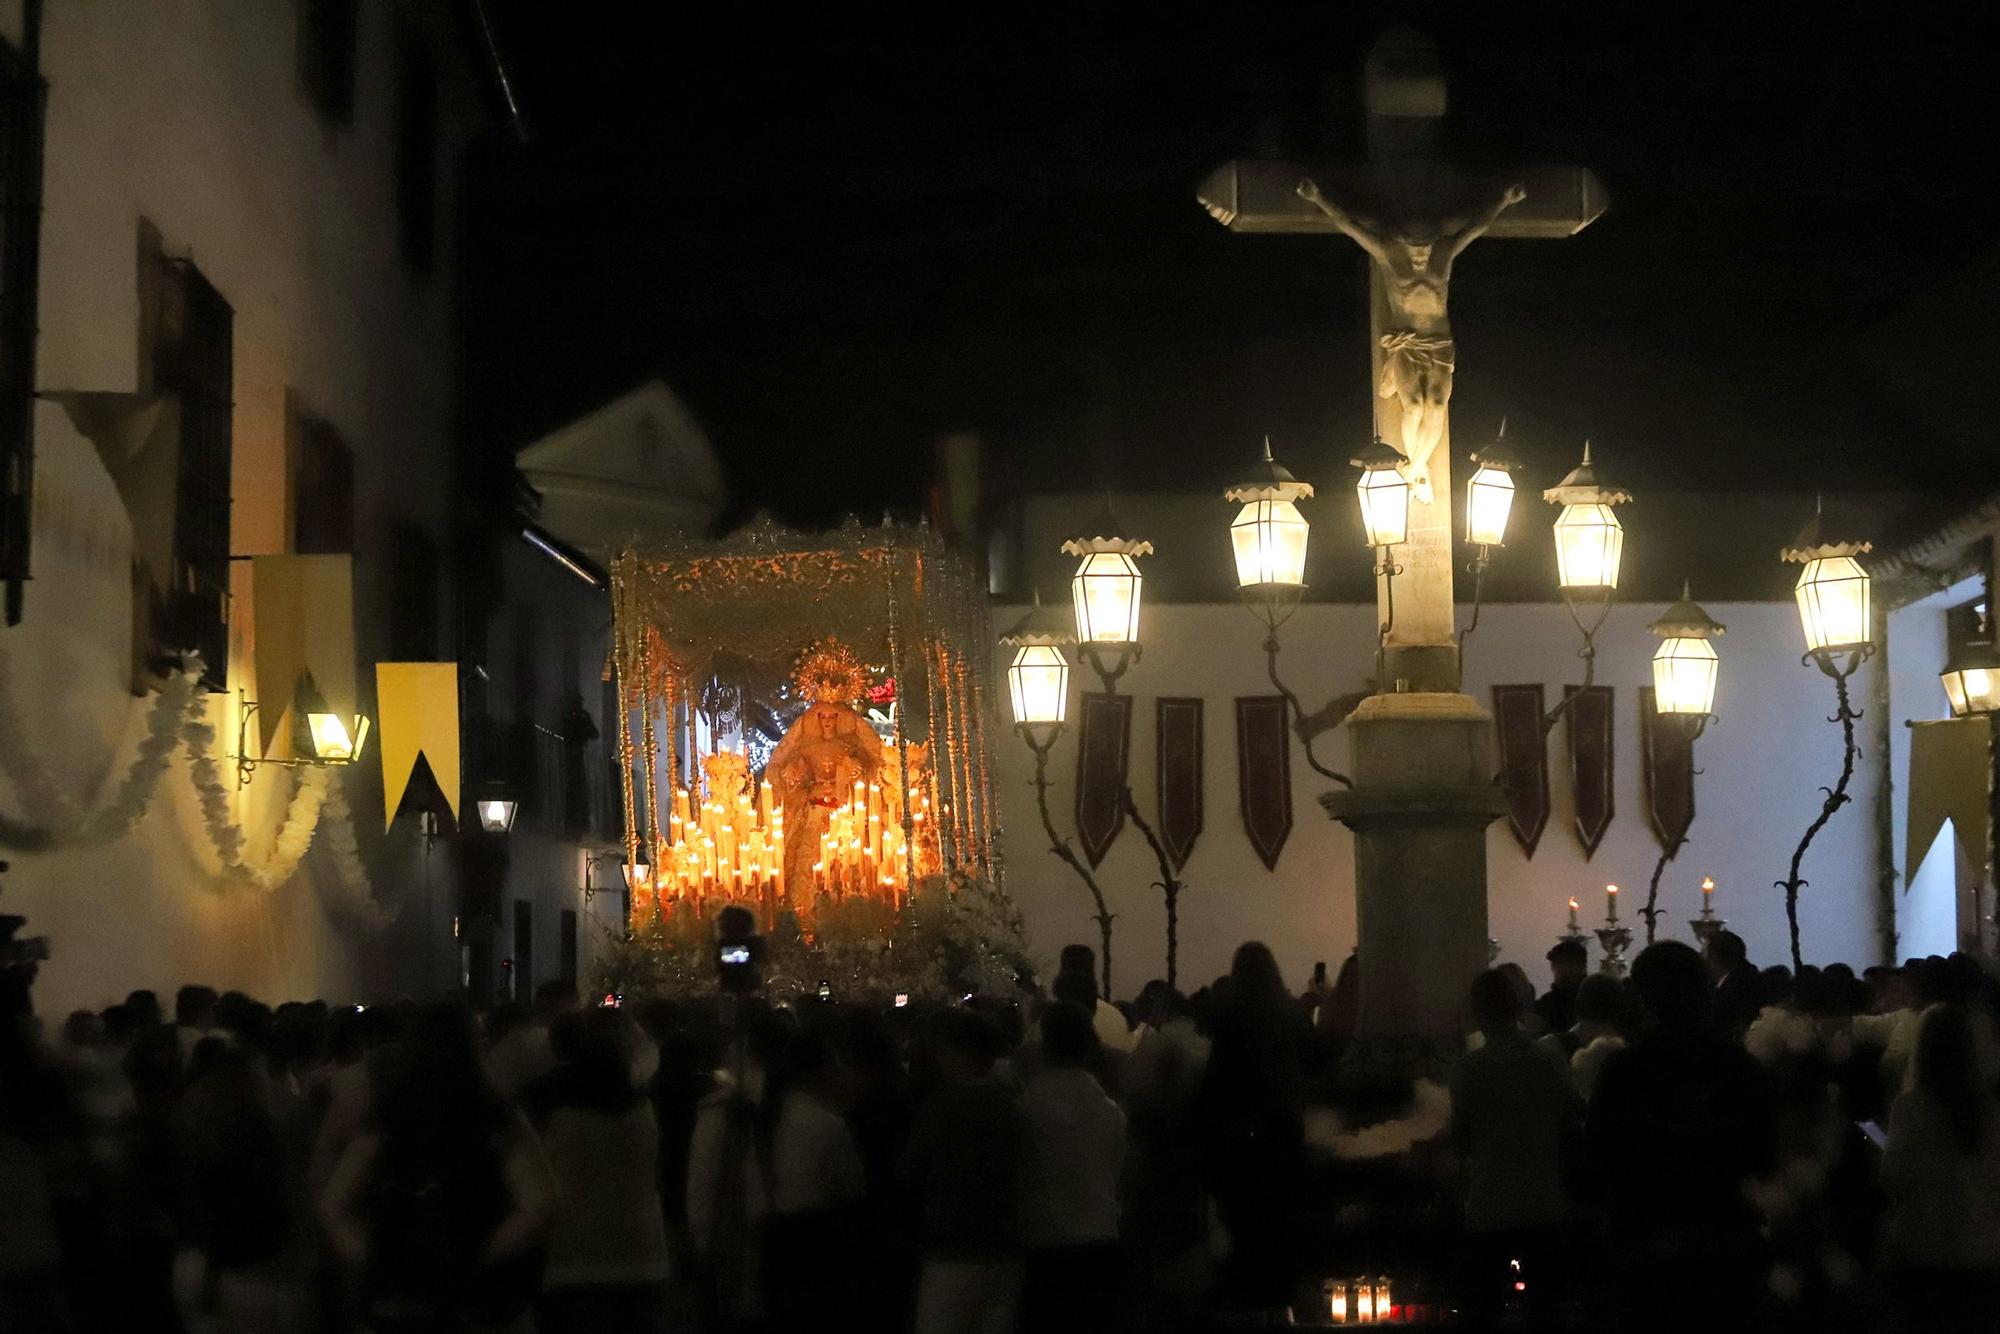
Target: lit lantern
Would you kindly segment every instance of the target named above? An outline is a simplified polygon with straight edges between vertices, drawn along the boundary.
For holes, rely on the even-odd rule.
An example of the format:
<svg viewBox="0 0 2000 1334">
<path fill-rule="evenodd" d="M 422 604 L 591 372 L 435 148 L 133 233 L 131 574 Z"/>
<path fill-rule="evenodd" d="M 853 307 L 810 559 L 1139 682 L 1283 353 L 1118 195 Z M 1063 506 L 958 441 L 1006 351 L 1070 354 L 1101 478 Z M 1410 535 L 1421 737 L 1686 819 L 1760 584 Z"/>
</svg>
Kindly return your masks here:
<svg viewBox="0 0 2000 1334">
<path fill-rule="evenodd" d="M 1393 1308 L 1392 1303 L 1392 1292 L 1389 1279 L 1385 1276 L 1378 1279 L 1375 1291 L 1375 1313 L 1378 1321 L 1386 1321 L 1392 1319 Z"/>
<path fill-rule="evenodd" d="M 1333 1281 L 1326 1286 L 1330 1322 L 1337 1324 L 1347 1324 L 1349 1314 L 1348 1301 L 1348 1286 L 1345 1282 Z"/>
<path fill-rule="evenodd" d="M 1520 462 L 1504 444 L 1504 420 L 1494 444 L 1470 456 L 1476 466 L 1467 484 L 1466 523 L 1466 541 L 1471 545 L 1483 548 L 1503 546 L 1507 524 L 1516 493 L 1512 474 Z"/>
<path fill-rule="evenodd" d="M 1314 495 L 1313 485 L 1300 481 L 1274 461 L 1267 436 L 1262 461 L 1254 476 L 1225 490 L 1224 499 L 1243 506 L 1229 529 L 1240 589 L 1277 594 L 1295 593 L 1303 588 L 1309 526 L 1294 502 Z"/>
<path fill-rule="evenodd" d="M 1869 576 L 1856 557 L 1873 549 L 1867 541 L 1826 542 L 1821 537 L 1822 513 L 1817 504 L 1813 517 L 1791 545 L 1781 552 L 1782 560 L 1803 565 L 1795 593 L 1808 652 L 1827 666 L 1834 655 L 1851 654 L 1858 660 L 1873 651 Z"/>
<path fill-rule="evenodd" d="M 301 679 L 296 696 L 295 712 L 305 720 L 304 735 L 309 753 L 306 758 L 319 763 L 347 764 L 356 761 L 363 751 L 369 731 L 369 719 L 357 713 L 350 721 L 333 712 L 308 671 Z"/>
<path fill-rule="evenodd" d="M 1689 588 L 1684 585 L 1682 597 L 1648 628 L 1663 640 L 1652 660 L 1656 709 L 1662 716 L 1693 721 L 1698 729 L 1711 715 L 1719 667 L 1717 656 L 1710 641 L 1724 633 L 1726 628 L 1691 600 Z"/>
<path fill-rule="evenodd" d="M 1967 645 L 1953 654 L 1940 677 L 1954 718 L 1989 715 L 2000 711 L 2000 655 L 1991 644 Z"/>
<path fill-rule="evenodd" d="M 1119 536 L 1120 525 L 1108 507 L 1097 523 L 1098 535 L 1075 538 L 1063 544 L 1062 552 L 1080 558 L 1072 580 L 1076 638 L 1080 644 L 1126 651 L 1137 649 L 1143 577 L 1135 558 L 1153 553 L 1150 542 Z"/>
<path fill-rule="evenodd" d="M 490 796 L 478 799 L 475 803 L 476 812 L 482 828 L 485 832 L 493 834 L 505 834 L 512 829 L 518 810 L 518 801 L 502 796 Z"/>
<path fill-rule="evenodd" d="M 1400 545 L 1407 541 L 1409 520 L 1409 484 L 1402 470 L 1407 461 L 1401 453 L 1377 437 L 1349 463 L 1362 471 L 1356 485 L 1364 531 L 1368 545 L 1378 548 Z"/>
<path fill-rule="evenodd" d="M 622 869 L 628 891 L 636 891 L 642 888 L 650 888 L 652 884 L 652 868 L 646 861 L 641 860 L 634 862 L 627 862 Z"/>
<path fill-rule="evenodd" d="M 1357 1323 L 1373 1323 L 1376 1318 L 1374 1286 L 1366 1277 L 1357 1280 L 1355 1287 L 1355 1313 Z"/>
<path fill-rule="evenodd" d="M 1023 644 L 1017 651 L 1007 673 L 1015 722 L 1020 725 L 1061 724 L 1065 721 L 1069 666 L 1060 649 L 1052 645 Z"/>
<path fill-rule="evenodd" d="M 1559 584 L 1566 595 L 1583 594 L 1608 598 L 1616 588 L 1622 555 L 1623 530 L 1612 508 L 1633 498 L 1625 489 L 1600 482 L 1595 473 L 1589 442 L 1585 443 L 1582 463 L 1554 487 L 1544 491 L 1544 500 L 1562 506 L 1554 527 Z"/>
<path fill-rule="evenodd" d="M 1075 642 L 1066 622 L 1054 609 L 1044 608 L 1037 593 L 1033 605 L 1023 619 L 998 638 L 1001 646 L 1016 649 L 1007 673 L 1010 698 L 1016 726 L 1032 737 L 1038 731 L 1052 732 L 1060 730 L 1066 718 L 1069 666 L 1061 648 Z"/>
</svg>

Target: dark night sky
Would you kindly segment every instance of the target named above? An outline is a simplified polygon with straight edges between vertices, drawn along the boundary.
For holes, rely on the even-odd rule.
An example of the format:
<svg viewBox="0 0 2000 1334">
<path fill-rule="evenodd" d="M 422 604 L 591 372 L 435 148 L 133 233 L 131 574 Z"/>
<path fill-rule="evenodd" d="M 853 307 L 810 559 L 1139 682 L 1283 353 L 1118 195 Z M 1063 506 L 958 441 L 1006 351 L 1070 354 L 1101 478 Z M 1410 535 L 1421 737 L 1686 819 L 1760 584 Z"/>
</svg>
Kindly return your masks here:
<svg viewBox="0 0 2000 1334">
<path fill-rule="evenodd" d="M 1272 8 L 1208 6 L 1197 18 L 1053 16 L 937 5 L 930 17 L 745 6 L 693 28 L 679 6 L 563 6 L 504 0 L 489 6 L 531 134 L 525 147 L 491 135 L 467 159 L 467 430 L 509 450 L 655 373 L 665 376 L 708 428 L 743 508 L 772 507 L 795 522 L 917 504 L 939 433 L 976 430 L 995 445 L 1002 483 L 1023 488 L 1215 486 L 1268 431 L 1298 472 L 1330 482 L 1367 426 L 1364 259 L 1338 238 L 1232 236 L 1201 212 L 1192 188 L 1229 156 L 1358 153 L 1358 62 L 1389 21 L 1412 16 L 1436 36 L 1452 83 L 1452 135 L 1467 154 L 1587 163 L 1609 186 L 1613 210 L 1578 238 L 1480 243 L 1457 266 L 1452 307 L 1461 360 L 1454 419 L 1460 453 L 1507 413 L 1539 485 L 1566 467 L 1585 433 L 1635 486 L 1964 488 L 1971 470 L 1987 480 L 1993 376 L 1974 371 L 1961 431 L 1911 420 L 1904 394 L 1932 409 L 1960 401 L 1868 348 L 1914 356 L 1928 342 L 1972 359 L 1948 299 L 1975 280 L 1994 293 L 1991 53 L 1946 13 L 1912 23 L 1907 6 L 1747 5 L 1643 27 L 1609 4 Z M 1908 338 L 1867 337 L 1913 298 L 1947 301 Z M 1912 445 L 1947 461 L 1918 477 Z"/>
</svg>

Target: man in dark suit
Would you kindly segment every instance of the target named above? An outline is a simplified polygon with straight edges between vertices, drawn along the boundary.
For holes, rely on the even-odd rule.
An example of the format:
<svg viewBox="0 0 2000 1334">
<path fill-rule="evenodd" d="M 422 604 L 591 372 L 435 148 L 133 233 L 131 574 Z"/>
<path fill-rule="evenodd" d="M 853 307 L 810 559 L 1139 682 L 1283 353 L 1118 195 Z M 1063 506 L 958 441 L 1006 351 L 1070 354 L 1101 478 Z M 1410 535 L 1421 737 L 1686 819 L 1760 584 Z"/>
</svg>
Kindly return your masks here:
<svg viewBox="0 0 2000 1334">
<path fill-rule="evenodd" d="M 1715 984 L 1712 1008 L 1714 1022 L 1719 1032 L 1739 1042 L 1761 1008 L 1764 990 L 1758 969 L 1747 960 L 1747 949 L 1741 937 L 1729 930 L 1719 930 L 1711 936 L 1707 945 L 1706 960 Z"/>
</svg>

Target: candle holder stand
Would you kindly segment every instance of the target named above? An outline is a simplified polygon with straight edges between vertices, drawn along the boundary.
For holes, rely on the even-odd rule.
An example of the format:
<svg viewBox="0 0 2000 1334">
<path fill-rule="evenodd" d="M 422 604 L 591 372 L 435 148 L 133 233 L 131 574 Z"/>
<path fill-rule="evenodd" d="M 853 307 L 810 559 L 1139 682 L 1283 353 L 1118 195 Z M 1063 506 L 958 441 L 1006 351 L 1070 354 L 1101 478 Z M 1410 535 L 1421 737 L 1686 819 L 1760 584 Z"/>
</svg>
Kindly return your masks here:
<svg viewBox="0 0 2000 1334">
<path fill-rule="evenodd" d="M 1599 971 L 1607 976 L 1622 977 L 1627 973 L 1623 957 L 1633 940 L 1631 929 L 1621 923 L 1613 922 L 1594 930 L 1603 953 Z"/>
<path fill-rule="evenodd" d="M 1714 915 L 1712 906 L 1705 903 L 1700 915 L 1690 921 L 1690 927 L 1698 942 L 1701 950 L 1706 953 L 1711 939 L 1716 933 L 1726 928 L 1727 924 L 1726 920 Z"/>
</svg>

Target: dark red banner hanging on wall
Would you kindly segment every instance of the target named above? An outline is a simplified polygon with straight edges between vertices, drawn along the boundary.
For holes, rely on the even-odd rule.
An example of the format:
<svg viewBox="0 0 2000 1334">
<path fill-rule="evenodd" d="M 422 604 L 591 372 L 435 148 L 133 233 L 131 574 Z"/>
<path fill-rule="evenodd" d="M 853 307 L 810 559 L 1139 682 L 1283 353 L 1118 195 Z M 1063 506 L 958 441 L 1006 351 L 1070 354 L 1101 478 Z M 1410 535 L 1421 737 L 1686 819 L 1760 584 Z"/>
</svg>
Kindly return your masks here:
<svg viewBox="0 0 2000 1334">
<path fill-rule="evenodd" d="M 1203 700 L 1199 698 L 1161 698 L 1156 701 L 1157 742 L 1156 753 L 1159 835 L 1175 870 L 1183 868 L 1203 825 Z"/>
<path fill-rule="evenodd" d="M 1580 691 L 1578 687 L 1565 686 L 1565 697 L 1571 700 L 1566 710 L 1566 732 L 1569 746 L 1576 833 L 1588 860 L 1600 844 L 1614 816 L 1613 688 L 1596 685 Z"/>
<path fill-rule="evenodd" d="M 1282 696 L 1239 697 L 1236 702 L 1239 761 L 1239 788 L 1245 829 L 1253 846 L 1268 869 L 1273 871 L 1292 827 L 1289 749 L 1290 735 L 1286 702 Z"/>
<path fill-rule="evenodd" d="M 1652 686 L 1640 687 L 1640 706 L 1643 785 L 1648 807 L 1647 816 L 1663 849 L 1674 849 L 1685 840 L 1695 814 L 1693 741 L 1686 731 L 1674 725 L 1664 725 L 1657 710 L 1655 692 Z"/>
<path fill-rule="evenodd" d="M 1092 867 L 1099 865 L 1123 826 L 1132 697 L 1098 692 L 1084 692 L 1080 699 L 1080 728 L 1075 795 L 1075 821 L 1084 854 Z"/>
<path fill-rule="evenodd" d="M 1544 687 L 1539 683 L 1492 686 L 1501 768 L 1501 783 L 1508 805 L 1508 826 L 1526 855 L 1532 857 L 1547 824 L 1551 806 L 1549 768 L 1544 727 Z"/>
</svg>

